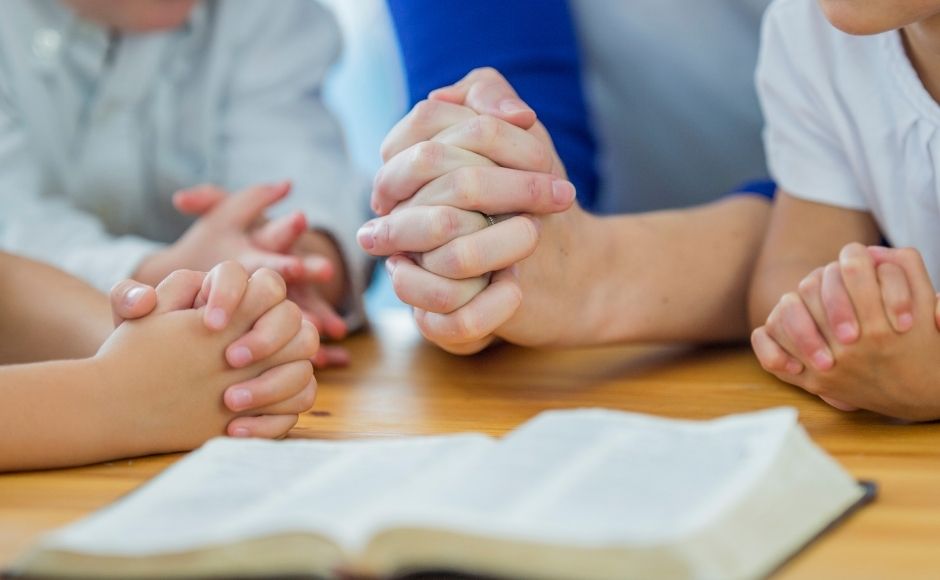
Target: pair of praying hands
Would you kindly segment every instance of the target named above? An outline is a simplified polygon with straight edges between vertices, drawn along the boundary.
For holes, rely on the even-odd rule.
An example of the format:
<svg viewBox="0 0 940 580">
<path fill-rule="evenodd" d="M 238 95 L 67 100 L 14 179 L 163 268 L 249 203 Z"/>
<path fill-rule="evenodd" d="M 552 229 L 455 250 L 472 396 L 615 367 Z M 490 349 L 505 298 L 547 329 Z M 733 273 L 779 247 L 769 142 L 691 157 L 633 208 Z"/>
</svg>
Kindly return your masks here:
<svg viewBox="0 0 940 580">
<path fill-rule="evenodd" d="M 386 263 L 397 296 L 414 308 L 415 321 L 425 337 L 451 352 L 465 354 L 481 350 L 499 336 L 520 344 L 537 344 L 546 338 L 539 326 L 526 319 L 523 296 L 529 299 L 529 278 L 537 278 L 541 267 L 526 268 L 534 260 L 552 259 L 551 244 L 540 243 L 540 238 L 563 238 L 568 225 L 566 216 L 577 210 L 574 189 L 544 127 L 503 77 L 493 69 L 477 69 L 455 85 L 434 91 L 391 130 L 382 147 L 383 166 L 375 178 L 371 209 L 379 216 L 363 225 L 357 236 L 362 249 L 375 256 L 388 256 Z"/>
</svg>

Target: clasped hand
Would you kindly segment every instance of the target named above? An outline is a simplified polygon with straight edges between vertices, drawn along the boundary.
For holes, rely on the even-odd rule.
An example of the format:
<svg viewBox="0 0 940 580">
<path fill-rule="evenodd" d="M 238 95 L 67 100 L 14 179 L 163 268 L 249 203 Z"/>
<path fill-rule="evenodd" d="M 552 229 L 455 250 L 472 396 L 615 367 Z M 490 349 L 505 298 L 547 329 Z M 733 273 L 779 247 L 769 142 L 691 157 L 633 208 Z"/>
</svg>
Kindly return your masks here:
<svg viewBox="0 0 940 580">
<path fill-rule="evenodd" d="M 839 260 L 817 269 L 801 281 L 798 291 L 783 296 L 764 324 L 752 333 L 752 344 L 762 366 L 782 380 L 801 387 L 842 410 L 866 409 L 905 420 L 930 420 L 940 418 L 940 383 L 934 358 L 940 350 L 940 314 L 934 289 L 920 254 L 914 249 L 893 249 L 850 244 L 841 251 Z"/>
<path fill-rule="evenodd" d="M 300 211 L 272 220 L 266 220 L 263 212 L 289 195 L 291 183 L 251 187 L 232 195 L 217 187 L 205 185 L 179 191 L 174 196 L 174 206 L 182 213 L 200 217 L 177 242 L 144 260 L 133 277 L 146 284 L 155 285 L 179 268 L 206 272 L 222 261 L 235 260 L 251 272 L 266 268 L 280 274 L 288 284 L 288 297 L 300 306 L 304 317 L 316 326 L 322 336 L 333 339 L 345 337 L 347 326 L 333 306 L 343 299 L 345 274 L 342 261 L 328 236 L 309 231 L 305 217 Z M 314 364 L 319 368 L 349 363 L 347 350 L 336 346 L 326 346 L 318 351 Z M 323 255 L 318 249 L 333 250 L 332 260 Z"/>
<path fill-rule="evenodd" d="M 379 217 L 366 223 L 357 234 L 361 247 L 373 256 L 388 256 L 386 264 L 398 297 L 414 307 L 415 320 L 425 337 L 454 353 L 470 353 L 482 349 L 496 337 L 521 306 L 524 299 L 515 266 L 533 254 L 538 246 L 544 215 L 567 211 L 574 203 L 575 191 L 545 129 L 501 75 L 492 69 L 478 69 L 453 86 L 432 92 L 428 99 L 421 102 L 388 134 L 381 151 L 385 163 L 376 176 L 371 207 Z M 484 214 L 503 218 L 491 226 Z"/>
</svg>

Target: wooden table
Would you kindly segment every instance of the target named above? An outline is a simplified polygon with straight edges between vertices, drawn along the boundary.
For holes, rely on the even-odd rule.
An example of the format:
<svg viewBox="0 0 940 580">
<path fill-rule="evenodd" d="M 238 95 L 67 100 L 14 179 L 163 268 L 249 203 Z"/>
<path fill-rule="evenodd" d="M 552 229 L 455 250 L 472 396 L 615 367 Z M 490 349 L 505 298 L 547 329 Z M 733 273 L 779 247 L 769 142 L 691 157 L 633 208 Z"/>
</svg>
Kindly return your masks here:
<svg viewBox="0 0 940 580">
<path fill-rule="evenodd" d="M 545 409 L 590 406 L 623 409 L 681 418 L 705 418 L 781 405 L 796 406 L 810 435 L 860 479 L 874 479 L 881 485 L 878 502 L 862 511 L 799 556 L 781 571 L 784 578 L 887 578 L 940 577 L 940 424 L 902 425 L 866 413 L 844 414 L 764 374 L 746 348 L 619 347 L 555 352 L 528 350 L 504 346 L 470 358 L 452 357 L 422 342 L 405 312 L 395 312 L 374 321 L 373 331 L 348 341 L 355 360 L 351 368 L 322 372 L 316 409 L 304 417 L 292 435 L 332 439 L 466 431 L 502 434 Z M 154 476 L 180 456 L 159 456 L 75 469 L 0 476 L 0 567 L 6 565 L 41 534 L 110 503 Z"/>
</svg>

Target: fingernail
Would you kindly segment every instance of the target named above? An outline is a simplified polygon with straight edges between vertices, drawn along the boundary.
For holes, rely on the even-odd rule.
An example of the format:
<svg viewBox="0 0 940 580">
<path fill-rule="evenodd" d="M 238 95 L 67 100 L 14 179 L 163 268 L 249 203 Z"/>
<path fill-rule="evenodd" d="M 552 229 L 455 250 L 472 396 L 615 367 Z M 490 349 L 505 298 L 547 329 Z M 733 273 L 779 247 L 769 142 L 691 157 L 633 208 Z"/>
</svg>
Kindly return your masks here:
<svg viewBox="0 0 940 580">
<path fill-rule="evenodd" d="M 250 433 L 248 429 L 243 427 L 238 427 L 240 428 L 235 428 L 232 432 L 231 437 L 246 438 L 250 436 Z"/>
<path fill-rule="evenodd" d="M 898 316 L 898 322 L 899 330 L 903 332 L 910 330 L 913 326 L 913 318 L 912 314 L 908 313 L 903 313 Z"/>
<path fill-rule="evenodd" d="M 371 250 L 374 246 L 374 223 L 370 222 L 366 222 L 357 232 L 357 241 L 364 250 Z"/>
<path fill-rule="evenodd" d="M 505 99 L 499 103 L 499 110 L 504 113 L 509 114 L 532 111 L 532 109 L 517 99 L 509 98 L 510 99 Z"/>
<path fill-rule="evenodd" d="M 252 362 L 253 355 L 248 347 L 243 346 L 239 346 L 232 349 L 229 353 L 229 362 L 235 367 L 240 368 L 246 366 Z"/>
<path fill-rule="evenodd" d="M 569 181 L 557 179 L 553 181 L 552 185 L 553 197 L 554 202 L 559 205 L 566 205 L 572 202 L 575 196 L 575 188 Z"/>
<path fill-rule="evenodd" d="M 785 369 L 788 374 L 798 374 L 802 372 L 803 368 L 799 361 L 791 360 L 786 363 Z"/>
<path fill-rule="evenodd" d="M 227 322 L 227 314 L 222 308 L 213 308 L 208 313 L 206 317 L 206 322 L 211 329 L 220 330 L 224 328 Z"/>
<path fill-rule="evenodd" d="M 847 344 L 853 342 L 857 337 L 857 329 L 853 324 L 847 323 L 840 323 L 836 329 L 836 335 L 840 342 Z"/>
<path fill-rule="evenodd" d="M 128 307 L 132 307 L 136 305 L 141 299 L 145 293 L 145 289 L 139 286 L 135 286 L 126 292 L 124 296 L 124 304 Z"/>
<path fill-rule="evenodd" d="M 232 389 L 229 395 L 230 401 L 235 410 L 242 410 L 250 407 L 252 400 L 251 392 L 247 389 L 242 388 Z"/>
<path fill-rule="evenodd" d="M 817 369 L 822 371 L 829 370 L 833 365 L 833 360 L 831 356 L 827 351 L 820 349 L 813 354 L 812 359 Z"/>
</svg>

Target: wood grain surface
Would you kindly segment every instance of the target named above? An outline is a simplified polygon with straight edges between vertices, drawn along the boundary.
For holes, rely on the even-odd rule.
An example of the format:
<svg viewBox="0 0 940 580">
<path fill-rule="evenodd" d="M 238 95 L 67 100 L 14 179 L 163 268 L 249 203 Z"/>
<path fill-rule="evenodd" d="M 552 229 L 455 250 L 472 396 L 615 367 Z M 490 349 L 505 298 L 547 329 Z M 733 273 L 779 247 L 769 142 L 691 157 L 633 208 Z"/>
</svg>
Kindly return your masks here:
<svg viewBox="0 0 940 580">
<path fill-rule="evenodd" d="M 405 312 L 390 312 L 373 321 L 372 329 L 347 341 L 354 358 L 351 367 L 320 372 L 318 402 L 291 433 L 295 437 L 337 439 L 473 431 L 500 435 L 545 409 L 577 407 L 606 407 L 683 418 L 706 418 L 782 405 L 796 406 L 810 435 L 858 478 L 875 480 L 880 488 L 878 500 L 803 552 L 780 572 L 781 578 L 940 578 L 940 424 L 905 425 L 867 413 L 844 414 L 764 373 L 745 346 L 696 349 L 672 346 L 617 347 L 545 352 L 502 345 L 477 356 L 462 358 L 449 355 L 423 342 Z M 8 564 L 42 534 L 107 505 L 147 481 L 181 456 L 173 455 L 120 461 L 76 469 L 0 475 L 0 568 Z"/>
</svg>

